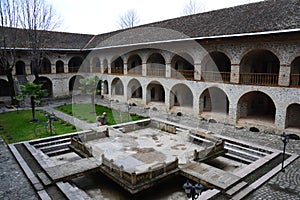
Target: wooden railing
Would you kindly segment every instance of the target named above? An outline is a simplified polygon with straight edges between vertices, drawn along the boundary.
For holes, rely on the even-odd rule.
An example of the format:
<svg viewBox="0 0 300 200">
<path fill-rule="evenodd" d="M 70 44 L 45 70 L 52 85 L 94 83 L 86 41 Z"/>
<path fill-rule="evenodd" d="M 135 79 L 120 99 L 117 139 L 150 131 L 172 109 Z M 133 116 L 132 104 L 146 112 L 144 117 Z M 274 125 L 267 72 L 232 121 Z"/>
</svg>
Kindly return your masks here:
<svg viewBox="0 0 300 200">
<path fill-rule="evenodd" d="M 259 85 L 278 85 L 278 74 L 270 73 L 240 73 L 240 83 L 242 84 Z"/>
<path fill-rule="evenodd" d="M 134 68 L 128 69 L 128 75 L 142 75 L 142 69 L 140 67 L 136 67 Z"/>
<path fill-rule="evenodd" d="M 80 67 L 68 67 L 68 73 L 77 73 L 79 71 Z"/>
<path fill-rule="evenodd" d="M 96 73 L 100 73 L 101 72 L 101 68 L 99 67 L 94 67 L 93 66 L 92 71 Z"/>
<path fill-rule="evenodd" d="M 122 68 L 113 68 L 115 67 L 111 68 L 111 74 L 124 74 L 124 69 Z"/>
<path fill-rule="evenodd" d="M 181 79 L 195 80 L 194 79 L 194 70 L 172 70 L 171 75 L 172 78 Z"/>
<path fill-rule="evenodd" d="M 201 74 L 201 80 L 209 82 L 224 82 L 229 83 L 230 81 L 230 72 L 222 72 L 206 71 L 202 71 Z"/>
<path fill-rule="evenodd" d="M 155 68 L 147 68 L 147 76 L 152 76 L 161 77 L 165 77 L 166 75 L 166 71 L 165 69 Z"/>
<path fill-rule="evenodd" d="M 300 86 L 300 74 L 291 74 L 290 81 L 290 86 Z"/>
</svg>

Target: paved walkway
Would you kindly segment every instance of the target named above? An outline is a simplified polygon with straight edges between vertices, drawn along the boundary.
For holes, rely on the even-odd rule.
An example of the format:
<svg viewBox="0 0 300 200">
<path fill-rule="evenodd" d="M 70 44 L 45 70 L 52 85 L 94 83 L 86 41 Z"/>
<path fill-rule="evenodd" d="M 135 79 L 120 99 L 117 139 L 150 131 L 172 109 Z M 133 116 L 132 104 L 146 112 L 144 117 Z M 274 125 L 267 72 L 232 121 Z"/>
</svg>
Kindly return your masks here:
<svg viewBox="0 0 300 200">
<path fill-rule="evenodd" d="M 1 137 L 0 138 L 0 199 L 3 200 L 37 200 L 38 198 L 35 192 L 30 183 L 22 171 L 22 170 L 12 155 L 4 141 L 3 141 Z"/>
<path fill-rule="evenodd" d="M 129 110 L 133 113 L 144 116 L 158 117 L 162 119 L 167 119 L 177 123 L 192 127 L 200 127 L 211 131 L 220 134 L 238 139 L 281 150 L 283 146 L 279 136 L 271 133 L 262 131 L 257 133 L 251 132 L 245 129 L 237 129 L 233 126 L 215 123 L 209 123 L 205 121 L 191 117 L 185 116 L 180 117 L 173 115 L 136 106 L 129 108 L 124 103 L 120 103 L 100 100 L 98 103 L 106 106 L 125 111 Z M 0 188 L 0 199 L 36 199 L 36 197 L 26 178 L 22 174 L 20 169 L 7 149 L 7 147 L 1 139 L 0 144 L 1 151 L 0 160 L 0 175 L 1 179 Z M 271 180 L 245 199 L 269 200 L 286 199 L 293 200 L 300 199 L 300 159 L 297 159 L 293 164 L 289 165 L 284 173 L 282 172 L 273 177 Z M 49 112 L 53 112 L 57 116 L 75 125 L 80 129 L 84 130 L 96 126 L 96 123 L 86 123 L 83 121 L 76 119 L 54 109 L 53 107 L 66 103 L 71 103 L 71 101 L 65 101 L 53 103 L 42 108 Z M 290 141 L 287 146 L 287 152 L 295 153 L 300 155 L 300 141 Z M 6 109 L 1 109 L 0 112 L 6 112 Z M 9 160 L 5 161 L 4 157 L 9 157 Z"/>
</svg>

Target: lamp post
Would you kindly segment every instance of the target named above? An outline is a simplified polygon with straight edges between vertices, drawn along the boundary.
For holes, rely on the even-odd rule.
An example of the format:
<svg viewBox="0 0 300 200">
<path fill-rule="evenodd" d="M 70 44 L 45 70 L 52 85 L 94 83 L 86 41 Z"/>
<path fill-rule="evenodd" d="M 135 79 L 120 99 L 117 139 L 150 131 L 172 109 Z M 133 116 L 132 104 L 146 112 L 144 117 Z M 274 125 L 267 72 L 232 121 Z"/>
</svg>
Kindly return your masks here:
<svg viewBox="0 0 300 200">
<path fill-rule="evenodd" d="M 52 121 L 56 120 L 55 119 L 55 117 L 54 113 L 49 114 L 49 113 L 46 112 L 45 115 L 48 119 L 49 122 L 50 136 L 52 136 Z"/>
<path fill-rule="evenodd" d="M 186 193 L 188 198 L 192 197 L 192 200 L 196 200 L 201 194 L 204 190 L 205 191 L 209 189 L 205 187 L 199 183 L 198 183 L 194 185 L 192 185 L 187 179 L 187 182 L 183 184 L 183 189 L 185 190 L 185 194 Z"/>
<path fill-rule="evenodd" d="M 293 140 L 300 140 L 300 137 L 298 135 L 294 134 L 285 134 L 285 132 L 283 132 L 282 136 L 281 134 L 281 139 L 284 144 L 283 151 L 282 166 L 281 171 L 284 172 L 284 164 L 285 156 L 286 146 L 290 139 Z"/>
</svg>

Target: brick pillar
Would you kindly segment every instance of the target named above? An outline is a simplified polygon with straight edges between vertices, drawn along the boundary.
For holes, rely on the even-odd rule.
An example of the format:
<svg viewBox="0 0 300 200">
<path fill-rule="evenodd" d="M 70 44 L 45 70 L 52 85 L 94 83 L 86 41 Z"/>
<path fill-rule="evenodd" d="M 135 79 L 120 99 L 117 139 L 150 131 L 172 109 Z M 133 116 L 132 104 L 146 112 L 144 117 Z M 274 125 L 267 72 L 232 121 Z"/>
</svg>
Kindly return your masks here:
<svg viewBox="0 0 300 200">
<path fill-rule="evenodd" d="M 166 75 L 164 75 L 168 78 L 172 77 L 171 76 L 171 63 L 166 63 Z"/>
<path fill-rule="evenodd" d="M 64 71 L 65 73 L 69 73 L 68 68 L 68 64 L 64 64 Z"/>
<path fill-rule="evenodd" d="M 232 64 L 231 67 L 230 82 L 233 83 L 239 83 L 239 80 L 240 68 L 239 64 Z"/>
<path fill-rule="evenodd" d="M 194 66 L 194 70 L 195 68 L 194 73 L 194 80 L 201 80 L 201 64 L 199 63 L 195 63 Z"/>
<path fill-rule="evenodd" d="M 55 64 L 51 64 L 51 74 L 56 74 L 56 65 Z"/>
<path fill-rule="evenodd" d="M 278 81 L 278 85 L 281 86 L 289 86 L 290 84 L 290 78 L 291 70 L 290 66 L 286 65 L 281 65 L 280 67 Z"/>
<path fill-rule="evenodd" d="M 124 75 L 127 75 L 128 73 L 128 67 L 127 63 L 124 62 L 123 66 L 124 68 L 123 72 L 124 70 Z"/>
<path fill-rule="evenodd" d="M 111 74 L 111 64 L 112 63 L 108 62 L 108 74 Z"/>
<path fill-rule="evenodd" d="M 147 64 L 148 63 L 144 62 L 142 64 L 142 76 L 147 76 Z"/>
</svg>

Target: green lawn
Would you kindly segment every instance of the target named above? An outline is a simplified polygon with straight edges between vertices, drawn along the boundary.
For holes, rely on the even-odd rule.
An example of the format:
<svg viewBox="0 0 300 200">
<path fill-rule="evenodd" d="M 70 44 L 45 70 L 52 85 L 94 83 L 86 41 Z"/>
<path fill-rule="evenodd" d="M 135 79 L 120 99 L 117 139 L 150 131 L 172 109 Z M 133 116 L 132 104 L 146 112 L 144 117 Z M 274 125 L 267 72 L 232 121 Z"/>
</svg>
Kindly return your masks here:
<svg viewBox="0 0 300 200">
<path fill-rule="evenodd" d="M 130 121 L 134 121 L 139 120 L 144 118 L 134 115 L 130 115 L 126 112 L 119 111 L 117 110 L 113 110 L 109 108 L 98 105 L 95 105 L 95 107 L 96 113 L 92 113 L 92 105 L 90 104 L 67 104 L 69 105 L 64 105 L 56 107 L 56 109 L 60 111 L 73 116 L 79 119 L 83 120 L 87 122 L 92 123 L 96 122 L 96 116 L 99 116 L 103 114 L 103 112 L 106 112 L 108 117 L 108 125 L 112 125 L 120 123 L 122 123 Z"/>
<path fill-rule="evenodd" d="M 31 110 L 27 110 L 23 111 L 14 111 L 0 114 L 0 135 L 2 136 L 6 143 L 13 143 L 17 142 L 30 140 L 39 138 L 34 134 L 34 129 L 35 123 L 31 123 L 29 122 L 32 117 L 31 114 Z M 54 122 L 54 125 L 56 129 L 56 135 L 57 135 L 74 132 L 76 131 L 76 128 L 70 124 L 59 120 Z M 36 116 L 39 120 L 46 121 L 46 119 L 44 115 L 44 111 L 36 111 Z M 38 136 L 41 137 L 45 137 L 50 136 L 49 134 L 45 133 L 45 134 Z"/>
</svg>

